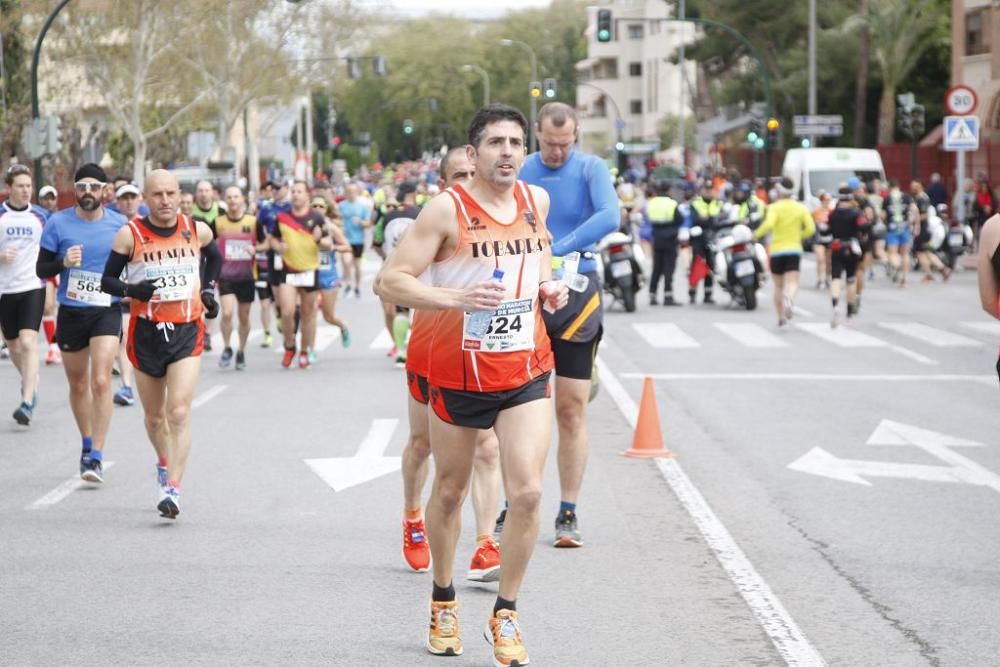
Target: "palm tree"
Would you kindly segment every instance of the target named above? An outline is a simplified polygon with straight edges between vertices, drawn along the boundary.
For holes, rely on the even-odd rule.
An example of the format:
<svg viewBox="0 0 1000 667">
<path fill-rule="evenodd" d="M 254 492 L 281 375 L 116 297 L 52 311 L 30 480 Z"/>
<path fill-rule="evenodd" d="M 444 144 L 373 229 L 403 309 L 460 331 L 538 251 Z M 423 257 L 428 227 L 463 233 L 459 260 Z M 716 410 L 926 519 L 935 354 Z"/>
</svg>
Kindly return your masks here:
<svg viewBox="0 0 1000 667">
<path fill-rule="evenodd" d="M 879 0 L 869 3 L 867 14 L 857 14 L 848 18 L 844 25 L 844 30 L 853 31 L 866 29 L 871 38 L 871 55 L 881 74 L 882 90 L 879 107 L 878 145 L 892 143 L 896 116 L 896 92 L 924 53 L 936 40 L 947 39 L 950 16 L 946 4 L 940 0 Z M 863 110 L 859 109 L 855 112 L 863 115 Z"/>
</svg>

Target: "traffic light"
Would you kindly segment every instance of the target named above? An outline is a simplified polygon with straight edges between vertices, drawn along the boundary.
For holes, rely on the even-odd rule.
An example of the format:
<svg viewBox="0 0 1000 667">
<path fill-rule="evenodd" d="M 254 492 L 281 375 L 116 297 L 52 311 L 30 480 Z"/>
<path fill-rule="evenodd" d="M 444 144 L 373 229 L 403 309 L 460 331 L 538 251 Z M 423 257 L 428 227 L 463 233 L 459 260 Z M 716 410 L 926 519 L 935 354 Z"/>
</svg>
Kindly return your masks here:
<svg viewBox="0 0 1000 667">
<path fill-rule="evenodd" d="M 621 152 L 625 151 L 625 146 L 624 142 L 620 141 L 618 141 L 615 145 L 615 147 L 616 151 Z"/>
<path fill-rule="evenodd" d="M 900 131 L 907 135 L 911 135 L 912 133 L 910 110 L 905 107 L 897 107 L 897 123 Z"/>
<path fill-rule="evenodd" d="M 373 63 L 373 71 L 376 76 L 383 77 L 388 75 L 387 67 L 385 57 L 381 55 L 375 55 Z"/>
<path fill-rule="evenodd" d="M 403 133 L 406 135 L 412 135 L 414 130 L 414 125 L 412 120 L 407 119 L 403 121 Z"/>
<path fill-rule="evenodd" d="M 46 120 L 45 145 L 45 153 L 53 155 L 60 153 L 62 146 L 61 135 L 61 119 L 57 116 L 48 116 Z"/>
<path fill-rule="evenodd" d="M 747 141 L 751 146 L 755 145 L 757 140 L 762 136 L 762 128 L 761 121 L 755 117 L 750 120 L 748 124 Z"/>
<path fill-rule="evenodd" d="M 917 136 L 922 136 L 925 130 L 925 106 L 916 103 L 910 110 L 910 124 L 913 134 Z"/>
<path fill-rule="evenodd" d="M 348 78 L 353 80 L 361 78 L 360 66 L 357 58 L 349 57 L 347 60 L 347 68 Z"/>
<path fill-rule="evenodd" d="M 536 81 L 532 81 L 530 84 L 530 94 L 532 98 L 539 98 L 542 94 L 542 88 L 540 83 Z"/>
<path fill-rule="evenodd" d="M 557 87 L 556 80 L 552 78 L 546 78 L 543 83 L 544 96 L 548 99 L 555 99 L 557 92 Z"/>
<path fill-rule="evenodd" d="M 766 126 L 767 130 L 767 140 L 766 144 L 769 148 L 773 148 L 777 143 L 778 133 L 781 128 L 781 122 L 776 118 L 772 117 L 767 120 Z"/>
<path fill-rule="evenodd" d="M 800 143 L 802 149 L 803 148 L 809 148 L 811 147 L 811 143 L 810 139 L 806 138 L 803 138 Z"/>
<path fill-rule="evenodd" d="M 330 136 L 329 144 L 331 149 L 336 149 L 341 143 L 341 137 L 337 135 Z"/>
<path fill-rule="evenodd" d="M 612 11 L 608 9 L 600 9 L 597 13 L 597 41 L 606 43 L 611 41 L 613 32 L 612 19 Z"/>
</svg>

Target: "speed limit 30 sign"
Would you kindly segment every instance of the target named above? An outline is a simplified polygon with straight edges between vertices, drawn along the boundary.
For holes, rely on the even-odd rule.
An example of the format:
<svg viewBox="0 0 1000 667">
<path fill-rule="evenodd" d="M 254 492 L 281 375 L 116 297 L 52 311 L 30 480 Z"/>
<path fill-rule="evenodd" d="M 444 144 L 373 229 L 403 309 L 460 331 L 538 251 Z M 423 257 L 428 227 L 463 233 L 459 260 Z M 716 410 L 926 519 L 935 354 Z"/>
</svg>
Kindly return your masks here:
<svg viewBox="0 0 1000 667">
<path fill-rule="evenodd" d="M 949 114 L 959 116 L 967 115 L 973 113 L 977 105 L 978 101 L 975 91 L 970 87 L 964 84 L 960 84 L 950 87 L 947 91 L 945 97 L 945 106 Z"/>
</svg>

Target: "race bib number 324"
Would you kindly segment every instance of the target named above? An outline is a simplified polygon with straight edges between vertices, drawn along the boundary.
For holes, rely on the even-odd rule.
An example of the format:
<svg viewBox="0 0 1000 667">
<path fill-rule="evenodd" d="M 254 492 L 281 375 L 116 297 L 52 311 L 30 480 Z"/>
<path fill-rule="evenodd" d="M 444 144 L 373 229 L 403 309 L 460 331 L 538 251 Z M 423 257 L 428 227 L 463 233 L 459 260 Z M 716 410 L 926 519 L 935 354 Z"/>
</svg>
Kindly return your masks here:
<svg viewBox="0 0 1000 667">
<path fill-rule="evenodd" d="M 494 313 L 486 333 L 480 339 L 470 334 L 468 323 L 470 314 L 466 312 L 464 327 L 463 350 L 490 353 L 510 352 L 530 349 L 534 348 L 534 327 L 535 323 L 534 302 L 532 298 L 503 301 Z"/>
</svg>

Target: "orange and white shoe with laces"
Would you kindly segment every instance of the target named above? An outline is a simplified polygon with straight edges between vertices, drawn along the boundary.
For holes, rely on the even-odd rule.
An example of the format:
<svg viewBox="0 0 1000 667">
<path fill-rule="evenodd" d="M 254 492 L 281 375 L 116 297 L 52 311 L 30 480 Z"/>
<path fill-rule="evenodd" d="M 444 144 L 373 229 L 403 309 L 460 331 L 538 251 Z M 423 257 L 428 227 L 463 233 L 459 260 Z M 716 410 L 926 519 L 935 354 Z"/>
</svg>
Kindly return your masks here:
<svg viewBox="0 0 1000 667">
<path fill-rule="evenodd" d="M 484 634 L 486 639 L 493 647 L 495 667 L 523 667 L 529 664 L 528 654 L 523 644 L 521 632 L 517 618 L 517 612 L 506 609 L 500 609 L 490 618 Z"/>
<path fill-rule="evenodd" d="M 501 564 L 499 546 L 493 539 L 487 538 L 480 543 L 473 555 L 467 575 L 467 580 L 481 582 L 491 582 L 500 580 Z"/>
<path fill-rule="evenodd" d="M 430 624 L 426 646 L 429 652 L 436 655 L 449 656 L 457 656 L 462 654 L 463 649 L 461 640 L 459 636 L 458 607 L 458 601 L 442 602 L 432 600 L 430 604 Z"/>
<path fill-rule="evenodd" d="M 416 572 L 425 572 L 429 570 L 431 563 L 431 556 L 423 518 L 414 520 L 404 519 L 403 526 L 403 555 L 408 565 Z"/>
</svg>

